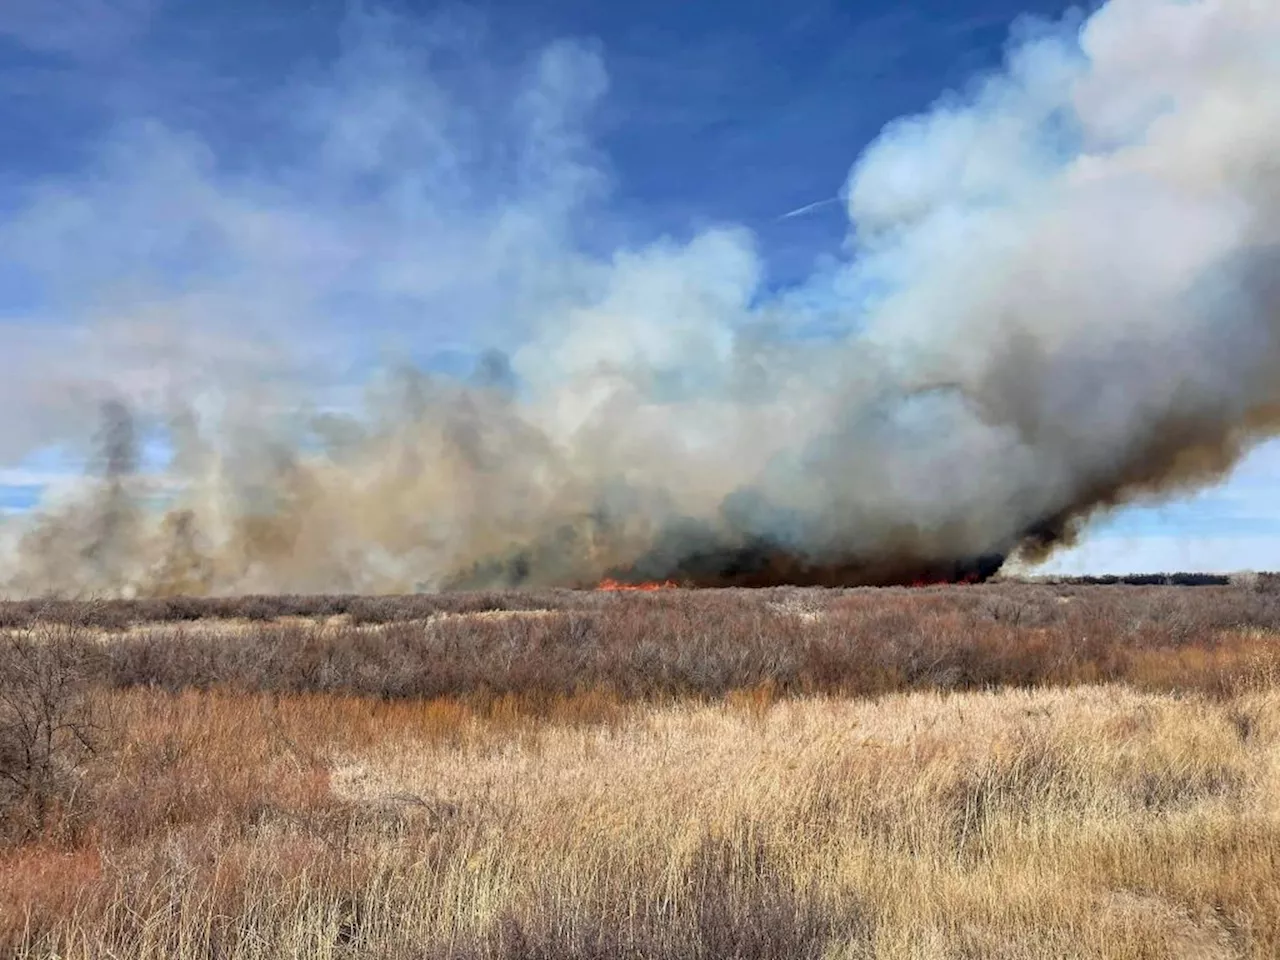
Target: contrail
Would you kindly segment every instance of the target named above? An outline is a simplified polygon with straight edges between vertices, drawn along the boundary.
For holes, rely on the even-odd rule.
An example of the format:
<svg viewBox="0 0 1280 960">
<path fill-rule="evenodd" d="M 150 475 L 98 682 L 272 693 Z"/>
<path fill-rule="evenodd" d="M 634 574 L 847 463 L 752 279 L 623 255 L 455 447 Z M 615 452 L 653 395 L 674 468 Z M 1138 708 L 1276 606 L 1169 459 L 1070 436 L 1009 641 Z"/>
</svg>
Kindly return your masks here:
<svg viewBox="0 0 1280 960">
<path fill-rule="evenodd" d="M 840 197 L 831 197 L 826 199 L 820 200 L 803 206 L 780 215 L 777 219 L 782 220 L 788 219 L 803 215 L 810 212 L 840 201 Z"/>
</svg>

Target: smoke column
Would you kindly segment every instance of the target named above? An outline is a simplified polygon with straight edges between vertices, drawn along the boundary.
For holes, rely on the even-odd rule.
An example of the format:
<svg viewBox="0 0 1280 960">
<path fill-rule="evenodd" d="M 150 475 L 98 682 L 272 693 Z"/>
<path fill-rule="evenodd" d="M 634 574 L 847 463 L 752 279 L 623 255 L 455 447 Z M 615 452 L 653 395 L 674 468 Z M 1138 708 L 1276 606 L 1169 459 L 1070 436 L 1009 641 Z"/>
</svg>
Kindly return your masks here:
<svg viewBox="0 0 1280 960">
<path fill-rule="evenodd" d="M 13 422 L 0 428 L 0 455 L 16 460 L 50 435 L 87 445 L 96 422 L 103 475 L 7 524 L 9 593 L 397 591 L 472 586 L 592 584 L 605 577 L 705 583 L 883 583 L 989 575 L 1009 556 L 1034 561 L 1071 537 L 1091 514 L 1135 499 L 1173 495 L 1214 481 L 1278 424 L 1280 389 L 1280 6 L 1260 0 L 1112 0 L 1087 20 L 1023 30 L 1002 71 L 889 126 L 853 165 L 844 193 L 850 237 L 840 265 L 789 291 L 768 292 L 750 232 L 731 226 L 602 255 L 581 227 L 608 196 L 608 170 L 584 132 L 608 79 L 594 49 L 564 42 L 546 49 L 499 111 L 462 103 L 394 43 L 395 26 L 375 17 L 361 25 L 334 73 L 289 96 L 303 159 L 269 171 L 226 170 L 208 144 L 150 124 L 121 129 L 89 184 L 50 184 L 0 237 L 4 250 L 61 281 L 63 322 L 55 333 L 8 335 L 22 345 L 0 391 Z M 469 376 L 428 374 L 394 358 L 449 329 L 442 318 L 461 317 L 490 352 Z M 160 479 L 137 470 L 139 437 L 161 432 L 172 456 Z M 153 248 L 126 242 L 179 209 L 184 232 L 164 234 L 165 270 Z M 362 345 L 329 316 L 349 302 L 372 333 Z M 478 172 L 503 165 L 515 192 L 487 195 Z M 343 370 L 358 345 L 394 362 Z"/>
</svg>

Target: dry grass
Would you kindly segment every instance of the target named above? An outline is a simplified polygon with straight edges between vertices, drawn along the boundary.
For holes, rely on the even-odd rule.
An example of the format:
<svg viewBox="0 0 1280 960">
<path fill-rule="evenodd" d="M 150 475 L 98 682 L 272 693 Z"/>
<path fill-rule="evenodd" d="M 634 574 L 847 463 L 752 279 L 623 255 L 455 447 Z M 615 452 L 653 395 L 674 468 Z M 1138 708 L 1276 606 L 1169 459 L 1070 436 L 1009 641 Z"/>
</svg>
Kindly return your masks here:
<svg viewBox="0 0 1280 960">
<path fill-rule="evenodd" d="M 264 697 L 144 692 L 111 695 L 116 716 L 133 731 L 99 797 L 99 816 L 73 844 L 17 847 L 0 866 L 0 919 L 18 955 L 77 957 L 408 957 L 429 956 L 1274 957 L 1280 950 L 1280 691 L 1266 687 L 1216 701 L 1103 686 L 1059 691 L 899 695 L 876 702 L 743 694 L 722 705 L 624 706 L 595 697 L 562 703 L 554 718 L 532 716 L 511 700 L 478 710 L 456 701 L 387 704 L 334 696 Z"/>
<path fill-rule="evenodd" d="M 841 675 L 960 645 L 950 662 L 974 671 L 1020 637 L 1032 665 L 1052 663 L 1052 632 L 1094 623 L 1093 652 L 1048 685 L 1021 686 L 1008 666 L 991 689 L 962 691 L 933 665 L 907 688 L 869 698 L 801 690 L 774 670 L 744 670 L 692 697 L 657 682 L 639 690 L 570 677 L 571 683 L 388 698 L 347 687 L 299 691 L 254 689 L 251 671 L 165 689 L 103 673 L 90 698 L 116 739 L 83 771 L 87 804 L 27 842 L 0 848 L 0 941 L 12 956 L 78 958 L 428 958 L 518 960 L 729 958 L 1268 958 L 1280 956 L 1280 688 L 1273 633 L 1158 595 L 1144 608 L 1106 607 L 1115 640 L 1089 589 L 1018 625 L 981 613 L 1000 593 L 884 593 L 877 613 L 868 595 L 765 597 L 728 626 L 789 621 L 814 631 L 852 615 L 881 623 L 883 655 L 848 658 Z M 489 618 L 475 677 L 529 650 L 516 640 L 541 637 L 556 664 L 563 648 L 535 631 L 555 617 Z M 685 670 L 719 671 L 728 646 L 686 636 Z M 685 629 L 679 599 L 609 607 Z M 1083 665 L 1123 662 L 1127 683 L 1100 683 Z M 999 644 L 958 634 L 973 622 L 996 624 Z M 792 655 L 816 635 L 782 636 Z M 927 646 L 939 623 L 947 627 L 947 647 Z M 137 642 L 126 632 L 104 644 L 108 664 L 115 645 Z M 659 641 L 647 648 L 653 670 L 665 663 Z M 366 633 L 375 651 L 386 631 Z"/>
</svg>

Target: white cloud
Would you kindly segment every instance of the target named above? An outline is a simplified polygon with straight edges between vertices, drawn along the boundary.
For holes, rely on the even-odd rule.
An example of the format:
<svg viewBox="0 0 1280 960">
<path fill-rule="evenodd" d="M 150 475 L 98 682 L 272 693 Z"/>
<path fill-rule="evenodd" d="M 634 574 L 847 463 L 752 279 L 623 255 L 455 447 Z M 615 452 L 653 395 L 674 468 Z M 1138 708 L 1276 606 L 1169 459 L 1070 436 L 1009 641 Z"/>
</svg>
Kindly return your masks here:
<svg viewBox="0 0 1280 960">
<path fill-rule="evenodd" d="M 1230 572 L 1245 570 L 1280 570 L 1280 441 L 1270 441 L 1258 447 L 1219 485 L 1162 506 L 1132 506 L 1097 520 L 1084 534 L 1078 546 L 1059 552 L 1029 573 L 1097 574 L 1146 573 L 1183 571 Z"/>
<path fill-rule="evenodd" d="M 39 52 L 90 58 L 116 51 L 144 30 L 160 0 L 5 0 L 0 6 L 0 37 L 7 37 Z"/>
<path fill-rule="evenodd" d="M 1187 572 L 1224 573 L 1280 570 L 1280 536 L 1270 535 L 1253 536 L 1239 535 L 1217 537 L 1186 535 L 1171 532 L 1165 535 L 1124 537 L 1105 534 L 1090 536 L 1079 546 L 1060 554 L 1048 563 L 1025 571 L 1033 575 L 1051 574 L 1090 575 Z"/>
</svg>

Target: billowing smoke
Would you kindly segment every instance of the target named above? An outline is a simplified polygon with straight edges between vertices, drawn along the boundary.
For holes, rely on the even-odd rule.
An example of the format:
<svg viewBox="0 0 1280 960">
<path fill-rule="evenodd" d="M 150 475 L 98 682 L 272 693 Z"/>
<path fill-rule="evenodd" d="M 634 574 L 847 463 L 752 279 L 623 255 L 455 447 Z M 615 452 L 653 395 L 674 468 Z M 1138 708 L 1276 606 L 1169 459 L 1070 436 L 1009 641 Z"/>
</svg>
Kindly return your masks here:
<svg viewBox="0 0 1280 960">
<path fill-rule="evenodd" d="M 543 52 L 507 97 L 497 77 L 438 75 L 395 42 L 404 25 L 361 19 L 335 72 L 280 95 L 298 150 L 267 170 L 223 163 L 212 146 L 153 124 L 122 128 L 87 181 L 49 184 L 0 236 L 0 244 L 57 292 L 58 324 L 9 330 L 0 452 L 16 460 L 50 437 L 93 446 L 88 423 L 99 422 L 100 475 L 10 524 L 10 592 L 394 591 L 462 586 L 592 584 L 606 576 L 713 583 L 878 583 L 988 576 L 1009 556 L 1038 560 L 1100 509 L 1211 483 L 1280 420 L 1280 6 L 1255 0 L 1113 0 L 1086 21 L 1024 29 L 1002 72 L 889 127 L 854 165 L 844 192 L 851 230 L 841 261 L 796 288 L 770 290 L 750 232 L 730 225 L 638 247 L 608 210 L 609 174 L 586 134 L 607 77 L 594 49 L 560 42 Z M 488 349 L 469 373 L 428 372 L 418 360 L 439 345 Z M 162 467 L 139 469 L 149 446 L 164 450 Z"/>
</svg>

